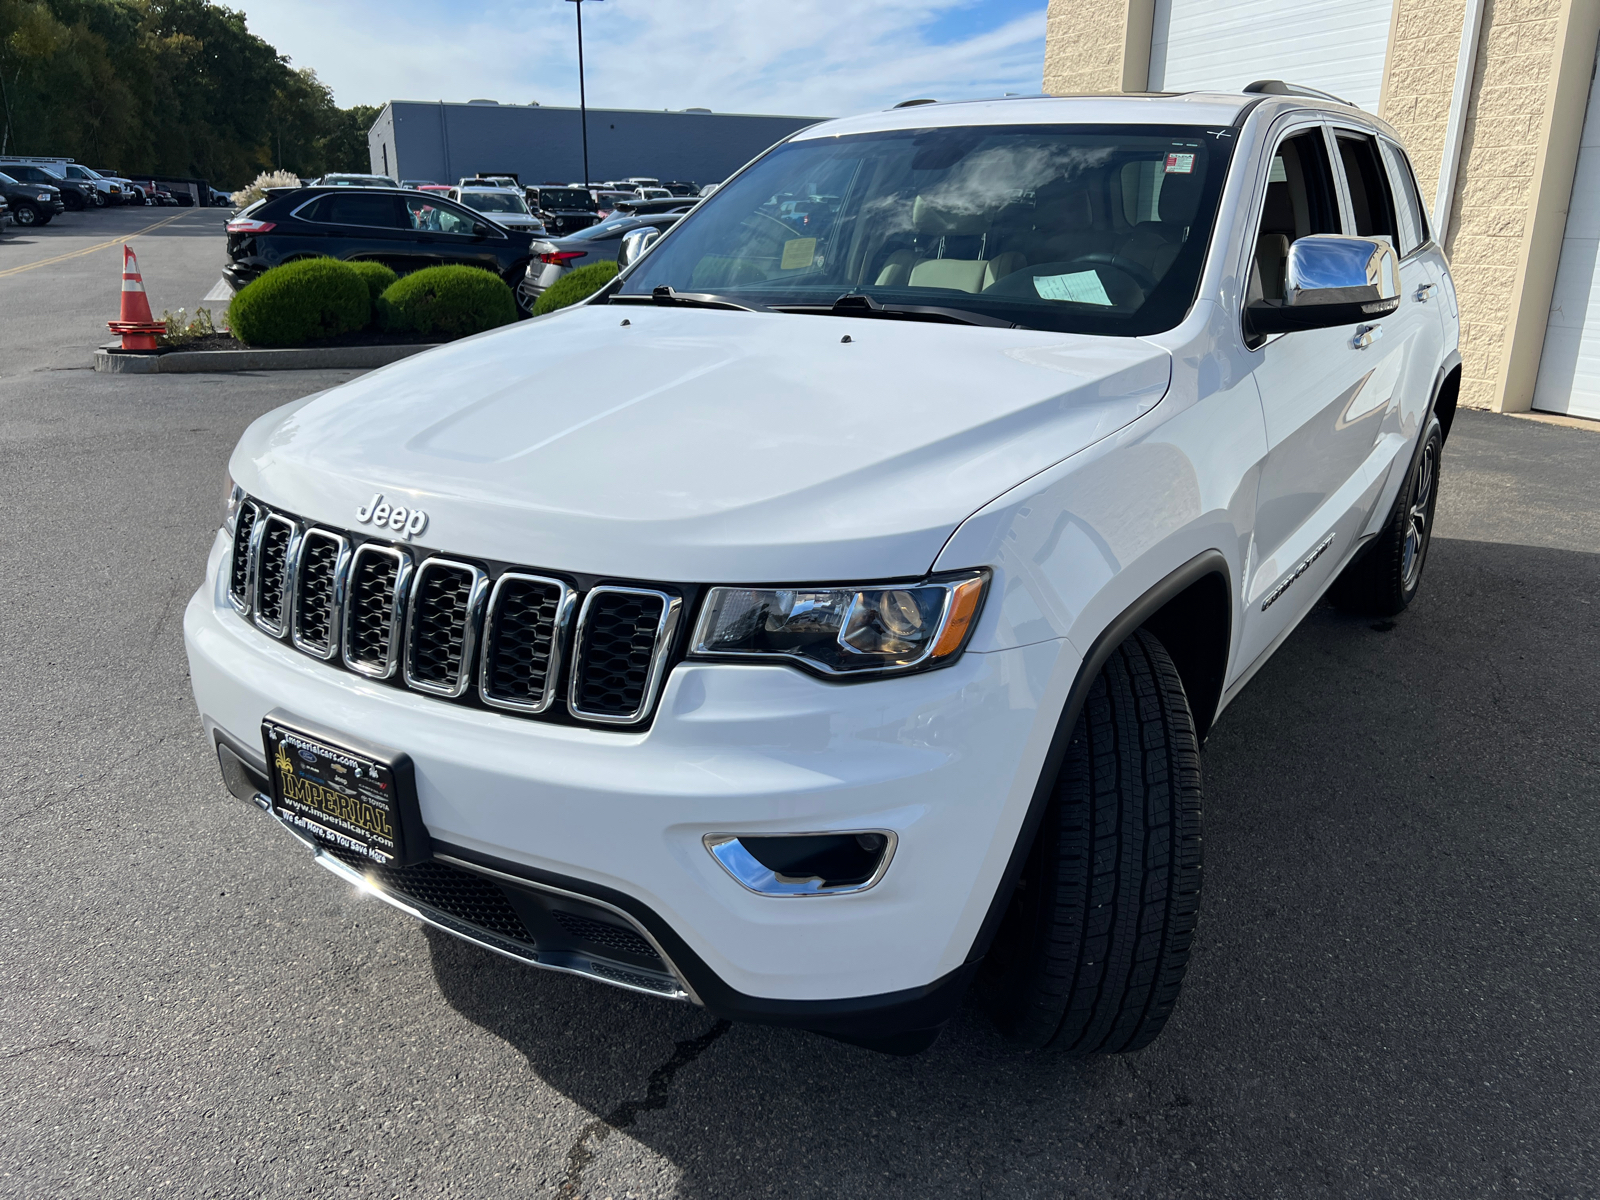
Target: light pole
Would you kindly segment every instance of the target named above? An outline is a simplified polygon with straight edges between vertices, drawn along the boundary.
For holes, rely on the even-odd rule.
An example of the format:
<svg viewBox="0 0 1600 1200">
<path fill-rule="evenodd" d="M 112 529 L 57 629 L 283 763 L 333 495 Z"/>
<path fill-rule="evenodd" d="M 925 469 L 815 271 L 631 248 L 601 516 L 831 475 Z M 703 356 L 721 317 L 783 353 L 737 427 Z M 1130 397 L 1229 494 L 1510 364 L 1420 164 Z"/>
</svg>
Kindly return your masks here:
<svg viewBox="0 0 1600 1200">
<path fill-rule="evenodd" d="M 575 4 L 577 17 L 577 36 L 580 94 L 580 115 L 583 167 L 583 183 L 586 188 L 590 181 L 587 141 L 586 101 L 585 93 L 581 13 L 583 0 L 568 0 Z"/>
</svg>

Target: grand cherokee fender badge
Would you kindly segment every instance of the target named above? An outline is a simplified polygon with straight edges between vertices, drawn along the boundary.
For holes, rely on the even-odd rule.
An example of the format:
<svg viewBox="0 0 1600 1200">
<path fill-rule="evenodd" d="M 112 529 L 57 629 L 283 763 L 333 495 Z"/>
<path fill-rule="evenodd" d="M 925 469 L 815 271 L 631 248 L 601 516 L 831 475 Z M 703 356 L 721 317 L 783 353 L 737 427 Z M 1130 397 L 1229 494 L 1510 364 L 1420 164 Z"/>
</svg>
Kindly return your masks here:
<svg viewBox="0 0 1600 1200">
<path fill-rule="evenodd" d="M 428 515 L 421 509 L 408 509 L 401 505 L 392 505 L 384 501 L 382 493 L 376 493 L 368 503 L 357 510 L 356 517 L 358 522 L 363 524 L 370 523 L 378 527 L 385 527 L 407 538 L 420 534 L 427 527 Z"/>
<path fill-rule="evenodd" d="M 1302 562 L 1265 597 L 1261 604 L 1261 610 L 1265 611 L 1326 552 L 1334 540 L 1334 534 L 1330 533 Z"/>
</svg>

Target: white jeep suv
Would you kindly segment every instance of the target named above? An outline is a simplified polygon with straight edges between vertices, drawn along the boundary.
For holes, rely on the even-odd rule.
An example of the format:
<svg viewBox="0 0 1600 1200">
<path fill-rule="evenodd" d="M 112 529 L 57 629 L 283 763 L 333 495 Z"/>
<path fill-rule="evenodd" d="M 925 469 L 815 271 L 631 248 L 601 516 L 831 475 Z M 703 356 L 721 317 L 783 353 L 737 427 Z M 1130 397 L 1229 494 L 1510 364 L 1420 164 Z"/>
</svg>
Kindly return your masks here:
<svg viewBox="0 0 1600 1200">
<path fill-rule="evenodd" d="M 1082 1053 L 1137 1050 L 1163 1028 L 1184 975 L 1201 886 L 1201 742 L 1221 711 L 1322 596 L 1362 612 L 1399 613 L 1418 589 L 1459 375 L 1456 298 L 1405 156 L 1389 126 L 1356 109 L 1279 86 L 1249 94 L 1019 99 L 906 108 L 819 124 L 791 136 L 731 179 L 588 303 L 432 351 L 262 416 L 233 452 L 226 517 L 184 622 L 194 693 L 229 790 L 260 805 L 330 869 L 416 916 L 504 955 L 752 1021 L 785 1024 L 900 1053 L 928 1045 L 970 987 L 1017 1041 Z"/>
</svg>

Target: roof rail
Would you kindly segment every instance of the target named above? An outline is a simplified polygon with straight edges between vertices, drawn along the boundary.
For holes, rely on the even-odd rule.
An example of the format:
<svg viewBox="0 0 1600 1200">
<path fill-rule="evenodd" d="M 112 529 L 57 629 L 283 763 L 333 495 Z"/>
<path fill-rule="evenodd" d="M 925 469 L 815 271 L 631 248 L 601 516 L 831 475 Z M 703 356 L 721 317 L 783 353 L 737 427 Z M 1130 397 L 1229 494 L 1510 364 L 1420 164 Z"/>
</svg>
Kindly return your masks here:
<svg viewBox="0 0 1600 1200">
<path fill-rule="evenodd" d="M 1359 106 L 1348 100 L 1325 91 L 1288 83 L 1280 80 L 1258 80 L 1247 85 L 1241 90 L 1247 94 L 1261 94 L 1291 96 L 1320 99 L 1359 109 Z"/>
</svg>

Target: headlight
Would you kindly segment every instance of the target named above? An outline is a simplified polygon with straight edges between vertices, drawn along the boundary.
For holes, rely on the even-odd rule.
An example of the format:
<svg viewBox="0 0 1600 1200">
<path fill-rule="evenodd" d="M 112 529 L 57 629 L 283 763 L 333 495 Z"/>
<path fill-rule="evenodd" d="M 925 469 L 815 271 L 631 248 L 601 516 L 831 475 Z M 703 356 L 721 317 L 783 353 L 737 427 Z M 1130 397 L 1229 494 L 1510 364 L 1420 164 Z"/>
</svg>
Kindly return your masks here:
<svg viewBox="0 0 1600 1200">
<path fill-rule="evenodd" d="M 48 201 L 52 198 L 49 193 L 39 193 L 36 197 L 37 200 L 42 201 Z"/>
<path fill-rule="evenodd" d="M 226 474 L 223 503 L 222 526 L 231 537 L 235 532 L 238 513 L 244 498 L 243 490 L 231 479 L 231 474 Z"/>
<path fill-rule="evenodd" d="M 911 583 L 842 588 L 808 587 L 765 589 L 718 587 L 710 589 L 692 642 L 691 657 L 787 659 L 828 675 L 885 674 L 932 667 L 952 661 L 966 644 L 981 606 L 990 573 L 981 570 Z"/>
</svg>

